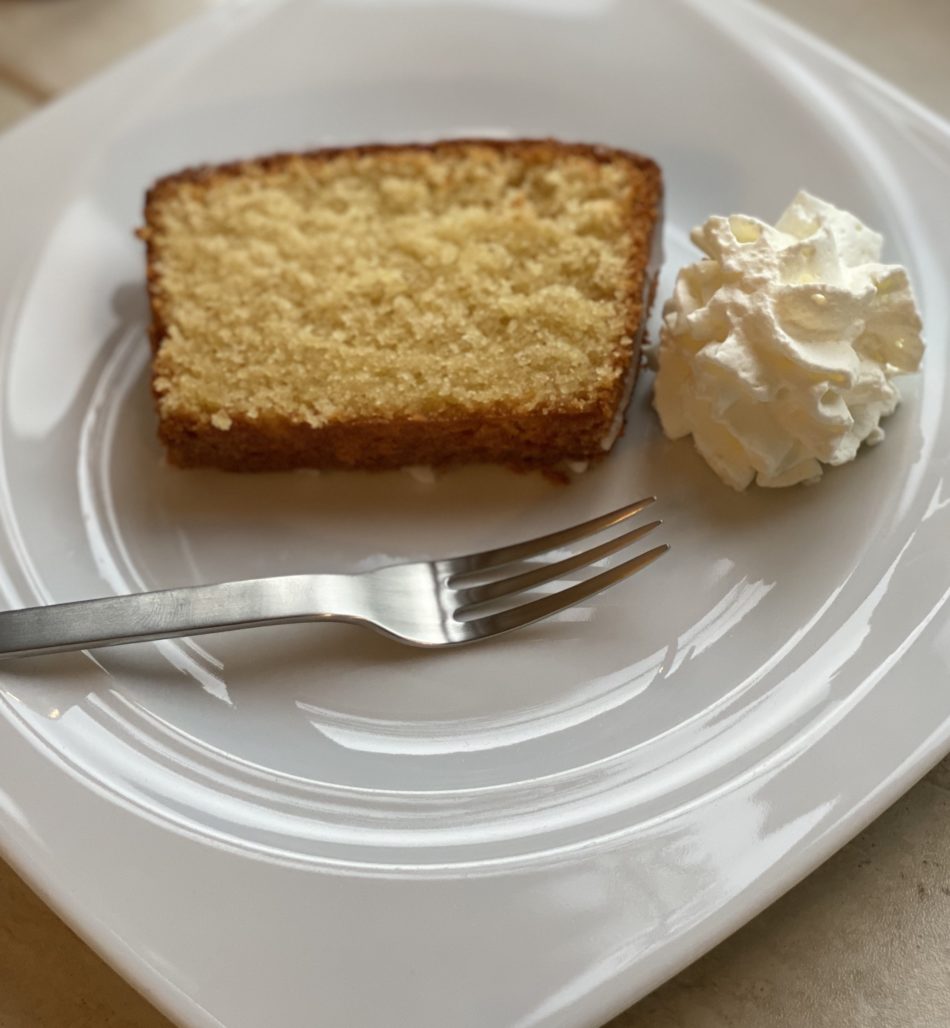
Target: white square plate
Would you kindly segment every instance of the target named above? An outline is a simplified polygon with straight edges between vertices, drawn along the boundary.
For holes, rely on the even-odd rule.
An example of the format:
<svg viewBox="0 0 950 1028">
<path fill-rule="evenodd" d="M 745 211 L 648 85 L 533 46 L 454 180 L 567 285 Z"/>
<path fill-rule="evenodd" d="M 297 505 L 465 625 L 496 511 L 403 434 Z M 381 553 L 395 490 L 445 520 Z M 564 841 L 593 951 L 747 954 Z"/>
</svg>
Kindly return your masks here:
<svg viewBox="0 0 950 1028">
<path fill-rule="evenodd" d="M 950 747 L 947 603 L 950 575 L 946 369 L 949 128 L 859 68 L 754 6 L 738 2 L 293 0 L 225 6 L 157 43 L 0 139 L 5 202 L 0 250 L 0 508 L 3 599 L 11 606 L 220 579 L 340 568 L 475 549 L 540 533 L 656 492 L 672 553 L 649 571 L 549 623 L 468 650 L 415 652 L 347 626 L 281 628 L 4 664 L 0 681 L 0 838 L 5 854 L 63 916 L 158 1005 L 187 1025 L 257 1028 L 262 1025 L 592 1025 L 607 1019 L 753 915 L 855 833 Z M 637 149 L 661 161 L 668 188 L 665 295 L 678 265 L 691 257 L 686 231 L 713 211 L 775 216 L 802 185 L 886 232 L 890 258 L 908 263 L 924 310 L 929 346 L 925 375 L 910 380 L 884 445 L 810 489 L 734 494 L 715 479 L 687 444 L 661 438 L 641 382 L 625 438 L 608 461 L 567 488 L 496 469 L 455 470 L 429 485 L 402 474 L 232 476 L 163 467 L 148 396 L 142 251 L 133 236 L 147 184 L 181 165 L 332 143 L 479 133 L 555 136 Z"/>
</svg>

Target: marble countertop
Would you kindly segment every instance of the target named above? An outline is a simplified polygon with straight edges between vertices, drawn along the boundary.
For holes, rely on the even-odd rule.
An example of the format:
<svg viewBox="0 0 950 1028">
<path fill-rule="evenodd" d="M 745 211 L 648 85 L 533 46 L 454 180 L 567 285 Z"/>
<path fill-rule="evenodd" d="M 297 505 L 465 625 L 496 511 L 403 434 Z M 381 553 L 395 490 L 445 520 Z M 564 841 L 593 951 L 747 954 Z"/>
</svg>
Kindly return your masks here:
<svg viewBox="0 0 950 1028">
<path fill-rule="evenodd" d="M 844 849 L 739 932 L 612 1022 L 609 1028 L 944 1028 L 950 1024 L 950 757 Z M 0 861 L 0 1028 L 168 1028 L 169 1022 L 126 984 L 48 910 L 5 864 Z M 190 14 L 221 0 L 0 0 L 0 129 Z M 847 51 L 942 114 L 950 118 L 950 4 L 947 0 L 769 0 L 770 4 Z"/>
</svg>

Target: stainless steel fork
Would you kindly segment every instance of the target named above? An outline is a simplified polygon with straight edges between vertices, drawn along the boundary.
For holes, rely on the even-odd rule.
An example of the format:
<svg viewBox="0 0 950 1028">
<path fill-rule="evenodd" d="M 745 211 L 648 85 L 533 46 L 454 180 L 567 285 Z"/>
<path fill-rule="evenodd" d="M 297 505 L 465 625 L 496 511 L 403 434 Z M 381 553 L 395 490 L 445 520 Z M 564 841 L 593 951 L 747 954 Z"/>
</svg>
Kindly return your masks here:
<svg viewBox="0 0 950 1028">
<path fill-rule="evenodd" d="M 520 543 L 454 558 L 398 564 L 356 574 L 303 574 L 179 588 L 0 612 L 0 658 L 34 655 L 286 623 L 338 621 L 364 625 L 407 644 L 425 647 L 452 646 L 488 638 L 538 621 L 575 604 L 643 569 L 670 548 L 664 543 L 584 580 L 532 598 L 531 591 L 624 549 L 662 523 L 657 520 L 560 559 L 550 560 L 556 550 L 627 521 L 655 501 L 651 496 L 592 520 Z M 524 567 L 525 560 L 544 555 L 549 559 Z"/>
</svg>

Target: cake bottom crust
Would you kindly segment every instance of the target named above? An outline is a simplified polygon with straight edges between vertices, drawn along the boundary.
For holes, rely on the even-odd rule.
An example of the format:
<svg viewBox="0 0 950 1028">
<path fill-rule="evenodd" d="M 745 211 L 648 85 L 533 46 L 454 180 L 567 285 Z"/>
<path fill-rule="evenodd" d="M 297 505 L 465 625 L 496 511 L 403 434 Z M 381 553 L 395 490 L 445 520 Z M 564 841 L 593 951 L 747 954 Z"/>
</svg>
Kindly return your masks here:
<svg viewBox="0 0 950 1028">
<path fill-rule="evenodd" d="M 604 456 L 603 440 L 609 435 L 617 402 L 586 410 L 500 416 L 429 417 L 349 421 L 320 427 L 277 420 L 236 418 L 226 431 L 184 416 L 169 414 L 160 419 L 159 435 L 171 464 L 183 468 L 211 467 L 233 471 L 281 471 L 299 468 L 383 470 L 415 465 L 442 466 L 465 463 L 496 463 L 521 468 L 555 468 L 567 461 L 584 461 Z"/>
</svg>

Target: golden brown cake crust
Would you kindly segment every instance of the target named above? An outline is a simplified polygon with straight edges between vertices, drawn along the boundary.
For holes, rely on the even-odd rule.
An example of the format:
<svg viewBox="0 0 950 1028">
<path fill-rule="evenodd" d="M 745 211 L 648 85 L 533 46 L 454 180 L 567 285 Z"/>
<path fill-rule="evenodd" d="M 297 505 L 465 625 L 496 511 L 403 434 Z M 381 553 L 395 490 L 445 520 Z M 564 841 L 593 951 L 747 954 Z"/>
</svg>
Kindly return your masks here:
<svg viewBox="0 0 950 1028">
<path fill-rule="evenodd" d="M 419 418 L 397 418 L 349 422 L 317 428 L 281 420 L 235 418 L 227 432 L 210 431 L 201 423 L 179 418 L 163 420 L 160 431 L 171 464 L 182 467 L 212 467 L 235 471 L 262 471 L 301 468 L 382 470 L 415 465 L 443 466 L 452 463 L 500 463 L 519 469 L 554 467 L 566 458 L 551 459 L 551 455 L 577 452 L 603 455 L 600 443 L 603 423 L 599 415 L 561 412 L 530 417 L 500 412 L 497 417 Z"/>
<path fill-rule="evenodd" d="M 159 435 L 171 464 L 180 467 L 215 467 L 239 472 L 315 468 L 385 469 L 405 466 L 489 462 L 524 468 L 553 468 L 567 461 L 595 460 L 606 454 L 603 444 L 638 371 L 643 333 L 655 292 L 661 255 L 663 189 L 661 171 L 653 160 L 632 152 L 595 145 L 539 140 L 458 139 L 425 144 L 377 144 L 286 153 L 218 165 L 189 168 L 158 180 L 146 194 L 145 223 L 139 234 L 146 244 L 147 279 L 152 318 L 148 336 L 156 355 L 168 335 L 170 319 L 165 308 L 159 258 L 163 200 L 185 183 L 210 184 L 254 170 L 271 171 L 296 160 L 327 161 L 341 155 L 357 157 L 397 151 L 424 152 L 446 157 L 474 146 L 508 152 L 527 162 L 545 163 L 570 154 L 606 163 L 620 160 L 637 169 L 647 183 L 630 210 L 630 232 L 635 241 L 626 270 L 627 313 L 624 334 L 632 343 L 625 353 L 615 354 L 612 382 L 591 401 L 580 406 L 569 401 L 550 406 L 542 413 L 512 411 L 501 407 L 480 411 L 474 416 L 432 416 L 349 419 L 317 426 L 262 414 L 252 420 L 235 414 L 226 432 L 212 426 L 207 417 L 179 412 L 159 416 Z M 159 401 L 153 369 L 153 392 Z"/>
</svg>

